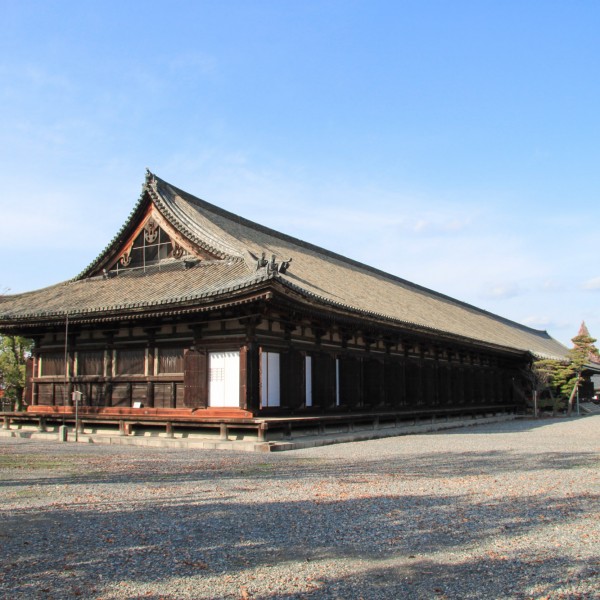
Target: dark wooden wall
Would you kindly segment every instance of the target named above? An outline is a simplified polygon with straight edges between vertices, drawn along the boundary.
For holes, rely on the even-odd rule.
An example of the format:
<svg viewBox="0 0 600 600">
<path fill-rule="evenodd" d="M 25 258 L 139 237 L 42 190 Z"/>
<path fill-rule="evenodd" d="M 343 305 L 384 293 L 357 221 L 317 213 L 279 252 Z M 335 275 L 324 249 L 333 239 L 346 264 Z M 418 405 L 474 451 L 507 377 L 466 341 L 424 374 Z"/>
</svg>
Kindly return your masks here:
<svg viewBox="0 0 600 600">
<path fill-rule="evenodd" d="M 130 407 L 137 402 L 156 409 L 205 409 L 208 405 L 208 352 L 215 350 L 240 351 L 240 408 L 258 414 L 319 414 L 349 411 L 394 411 L 513 404 L 519 372 L 526 364 L 524 357 L 499 355 L 492 352 L 442 344 L 439 340 L 392 337 L 369 330 L 369 334 L 296 317 L 267 312 L 267 316 L 247 316 L 215 314 L 211 320 L 182 322 L 169 326 L 160 323 L 134 328 L 121 328 L 99 331 L 82 327 L 69 335 L 65 362 L 64 339 L 58 329 L 37 336 L 29 393 L 32 404 L 49 405 L 71 405 L 71 392 L 78 390 L 84 393 L 84 405 L 100 407 Z M 262 409 L 260 401 L 260 354 L 262 350 L 280 353 L 281 406 Z M 305 406 L 306 356 L 312 360 L 312 406 Z"/>
</svg>

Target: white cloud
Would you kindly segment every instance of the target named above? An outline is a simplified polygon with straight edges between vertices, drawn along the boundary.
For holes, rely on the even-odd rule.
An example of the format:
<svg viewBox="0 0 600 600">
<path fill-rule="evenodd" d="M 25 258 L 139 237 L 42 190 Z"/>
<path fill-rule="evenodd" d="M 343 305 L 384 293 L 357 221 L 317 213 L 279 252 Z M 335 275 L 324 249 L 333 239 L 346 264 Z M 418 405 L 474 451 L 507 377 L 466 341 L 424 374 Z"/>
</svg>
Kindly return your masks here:
<svg viewBox="0 0 600 600">
<path fill-rule="evenodd" d="M 586 290 L 600 290 L 600 277 L 598 277 L 590 279 L 583 283 L 582 288 Z"/>
<path fill-rule="evenodd" d="M 564 284 L 558 281 L 550 279 L 542 281 L 538 287 L 539 290 L 550 293 L 563 291 L 565 288 Z"/>
<path fill-rule="evenodd" d="M 520 295 L 524 292 L 519 284 L 512 282 L 507 282 L 503 283 L 497 283 L 487 284 L 483 286 L 483 295 L 488 298 L 505 299 L 512 298 Z"/>
<path fill-rule="evenodd" d="M 523 324 L 531 327 L 537 329 L 541 329 L 548 330 L 552 325 L 557 325 L 553 319 L 547 315 L 532 315 L 523 318 L 522 321 Z"/>
</svg>

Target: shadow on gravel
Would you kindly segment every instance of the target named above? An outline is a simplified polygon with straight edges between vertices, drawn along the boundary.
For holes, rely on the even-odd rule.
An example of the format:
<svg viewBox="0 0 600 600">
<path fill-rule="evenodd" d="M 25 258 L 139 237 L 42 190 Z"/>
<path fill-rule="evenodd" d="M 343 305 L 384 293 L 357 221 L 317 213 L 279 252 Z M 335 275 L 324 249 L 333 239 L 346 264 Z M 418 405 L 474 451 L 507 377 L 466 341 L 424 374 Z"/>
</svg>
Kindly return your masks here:
<svg viewBox="0 0 600 600">
<path fill-rule="evenodd" d="M 484 598 L 504 598 L 530 600 L 534 598 L 590 598 L 597 598 L 596 591 L 600 582 L 600 563 L 587 564 L 583 561 L 568 561 L 557 556 L 544 560 L 512 560 L 504 557 L 496 558 L 491 557 L 457 564 L 443 564 L 422 560 L 400 559 L 397 566 L 384 568 L 373 568 L 354 576 L 335 578 L 323 578 L 316 582 L 313 590 L 299 594 L 265 594 L 259 592 L 252 596 L 256 600 L 266 600 L 270 599 L 287 600 L 299 599 L 312 600 L 327 598 L 400 599 L 411 600 L 415 599 L 446 598 L 465 600 L 480 600 Z M 572 592 L 574 587 L 588 590 L 583 593 Z"/>
<path fill-rule="evenodd" d="M 352 478 L 377 475 L 388 476 L 401 476 L 406 479 L 437 478 L 462 478 L 466 476 L 497 475 L 505 473 L 524 473 L 542 470 L 558 471 L 585 468 L 600 468 L 600 455 L 596 452 L 554 452 L 534 453 L 499 451 L 477 452 L 432 453 L 407 457 L 401 454 L 348 462 L 339 458 L 300 458 L 293 455 L 271 454 L 267 455 L 224 452 L 207 453 L 199 455 L 181 454 L 181 463 L 174 457 L 155 449 L 150 456 L 129 453 L 104 455 L 100 447 L 96 456 L 64 453 L 53 455 L 49 452 L 41 456 L 11 454 L 9 468 L 3 461 L 4 457 L 0 454 L 0 482 L 3 487 L 48 486 L 73 484 L 150 483 L 182 483 L 244 479 L 291 481 L 299 479 Z M 37 468 L 37 460 L 43 464 L 43 468 Z M 38 470 L 41 476 L 34 476 Z"/>
<path fill-rule="evenodd" d="M 569 417 L 565 415 L 557 417 L 553 417 L 549 415 L 544 415 L 537 419 L 531 418 L 523 418 L 495 423 L 487 424 L 477 424 L 476 420 L 472 423 L 476 426 L 470 427 L 465 427 L 421 434 L 419 434 L 424 436 L 439 435 L 459 435 L 480 434 L 487 435 L 495 433 L 516 433 L 514 434 L 542 429 L 550 429 L 554 427 L 562 427 L 574 424 L 583 419 L 590 423 L 595 419 L 600 423 L 600 415 L 575 416 Z"/>
<path fill-rule="evenodd" d="M 10 512 L 0 524 L 0 540 L 3 550 L 0 574 L 0 593 L 12 598 L 51 598 L 106 597 L 105 586 L 134 582 L 152 595 L 152 588 L 181 578 L 214 588 L 228 578 L 247 583 L 249 591 L 261 591 L 251 574 L 275 566 L 301 578 L 312 566 L 342 559 L 359 561 L 365 571 L 355 571 L 333 579 L 315 579 L 313 570 L 309 586 L 316 586 L 313 594 L 271 595 L 278 598 L 310 598 L 347 597 L 382 598 L 409 597 L 410 586 L 419 587 L 418 597 L 443 596 L 446 585 L 463 591 L 451 597 L 470 598 L 487 583 L 502 593 L 539 582 L 547 589 L 571 576 L 557 556 L 561 549 L 553 548 L 535 561 L 491 554 L 473 562 L 433 566 L 428 557 L 437 552 L 468 553 L 495 537 L 519 539 L 537 530 L 570 521 L 574 524 L 572 536 L 585 535 L 576 519 L 598 510 L 599 496 L 585 493 L 574 497 L 534 496 L 516 502 L 509 497 L 484 503 L 474 502 L 471 496 L 373 496 L 344 500 L 316 492 L 314 500 L 291 502 L 238 502 L 230 497 L 220 498 L 214 489 L 201 500 L 197 496 L 168 505 L 132 502 L 86 506 L 84 497 L 70 508 L 54 507 Z M 569 563 L 571 569 L 586 571 L 586 577 L 598 577 L 598 566 Z M 220 593 L 184 597 L 224 597 Z M 253 598 L 269 598 L 268 594 L 253 593 Z M 169 598 L 158 591 L 156 597 Z"/>
</svg>

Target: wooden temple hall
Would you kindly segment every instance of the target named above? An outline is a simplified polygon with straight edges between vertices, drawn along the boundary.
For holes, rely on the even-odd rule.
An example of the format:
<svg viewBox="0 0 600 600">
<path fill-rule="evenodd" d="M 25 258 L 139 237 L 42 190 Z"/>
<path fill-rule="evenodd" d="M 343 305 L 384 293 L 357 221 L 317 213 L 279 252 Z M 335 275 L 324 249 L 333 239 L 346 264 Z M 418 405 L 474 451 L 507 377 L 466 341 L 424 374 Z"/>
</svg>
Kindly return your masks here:
<svg viewBox="0 0 600 600">
<path fill-rule="evenodd" d="M 122 435 L 153 429 L 157 435 L 202 435 L 233 439 L 271 440 L 337 428 L 392 427 L 403 421 L 520 411 L 529 393 L 526 373 L 534 357 L 563 357 L 567 349 L 548 335 L 237 216 L 193 196 L 148 172 L 140 197 L 123 227 L 92 263 L 73 279 L 37 291 L 0 297 L 0 332 L 31 337 L 35 344 L 27 375 L 26 417 L 44 424 L 73 423 L 76 397 L 80 427 L 118 427 Z"/>
</svg>

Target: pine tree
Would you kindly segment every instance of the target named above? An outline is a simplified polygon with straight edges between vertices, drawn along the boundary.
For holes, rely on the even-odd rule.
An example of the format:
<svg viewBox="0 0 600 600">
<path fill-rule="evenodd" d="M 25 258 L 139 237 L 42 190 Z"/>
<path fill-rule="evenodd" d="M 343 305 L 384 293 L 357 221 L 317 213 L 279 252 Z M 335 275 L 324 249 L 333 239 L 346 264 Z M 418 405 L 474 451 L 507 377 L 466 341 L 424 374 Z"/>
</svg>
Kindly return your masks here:
<svg viewBox="0 0 600 600">
<path fill-rule="evenodd" d="M 594 344 L 597 340 L 591 337 L 586 325 L 583 321 L 576 337 L 572 338 L 573 348 L 568 351 L 566 359 L 562 361 L 547 359 L 539 360 L 534 363 L 532 369 L 534 375 L 535 387 L 537 391 L 548 390 L 553 400 L 553 408 L 555 413 L 560 400 L 567 399 L 567 411 L 570 416 L 575 396 L 583 381 L 582 373 L 589 363 L 600 363 L 600 353 Z"/>
<path fill-rule="evenodd" d="M 596 339 L 591 337 L 584 321 L 582 323 L 578 333 L 572 340 L 574 347 L 568 352 L 569 364 L 561 373 L 560 378 L 560 387 L 561 391 L 564 395 L 569 397 L 568 406 L 568 414 L 571 414 L 574 400 L 577 390 L 582 385 L 582 373 L 588 363 L 600 363 L 600 354 L 595 345 Z"/>
</svg>

